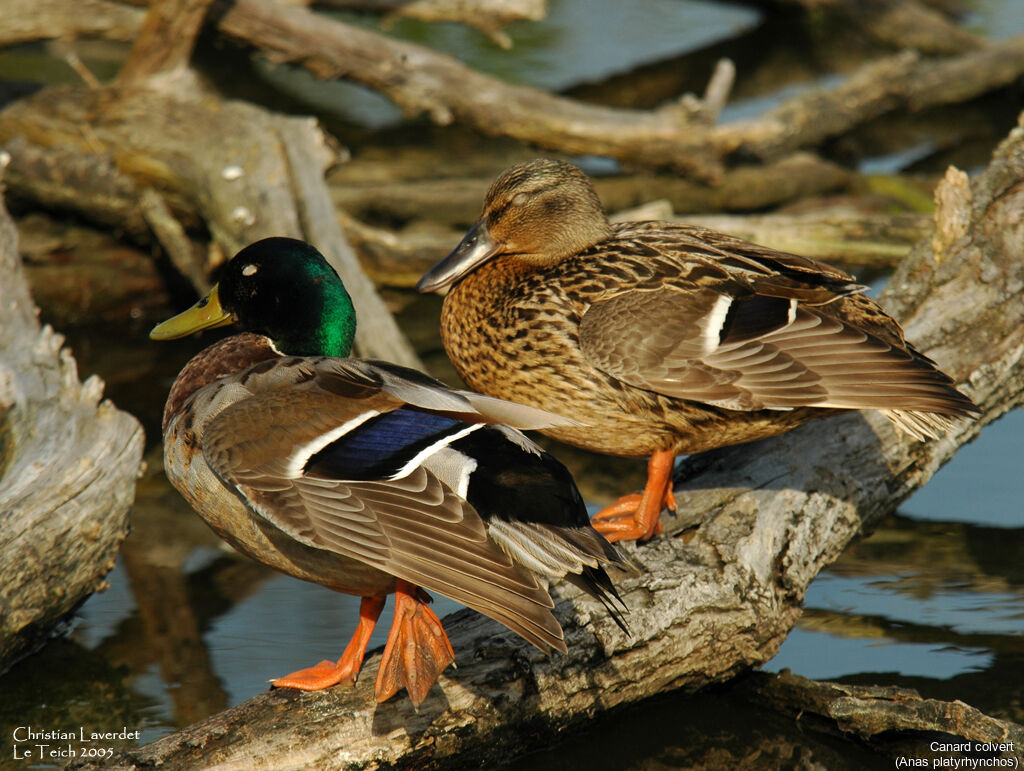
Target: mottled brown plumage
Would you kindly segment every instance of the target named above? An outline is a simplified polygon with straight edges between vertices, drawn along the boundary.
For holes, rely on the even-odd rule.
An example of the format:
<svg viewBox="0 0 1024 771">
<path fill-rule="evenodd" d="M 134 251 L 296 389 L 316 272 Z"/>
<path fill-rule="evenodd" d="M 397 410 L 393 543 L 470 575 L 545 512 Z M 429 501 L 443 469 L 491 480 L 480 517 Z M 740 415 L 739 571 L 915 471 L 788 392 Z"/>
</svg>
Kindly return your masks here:
<svg viewBox="0 0 1024 771">
<path fill-rule="evenodd" d="M 450 287 L 441 316 L 442 340 L 457 370 L 469 386 L 481 392 L 574 417 L 585 425 L 545 429 L 550 436 L 583 448 L 622 456 L 676 456 L 771 436 L 838 409 L 878 408 L 915 438 L 934 436 L 954 419 L 975 412 L 974 406 L 934 364 L 904 340 L 902 330 L 848 274 L 810 259 L 777 251 L 706 229 L 658 222 L 610 224 L 588 179 L 579 169 L 564 162 L 541 160 L 515 165 L 497 179 L 486 196 L 482 217 L 454 252 L 420 280 L 421 291 Z M 620 522 L 623 507 L 600 519 L 599 528 L 612 537 L 649 537 L 657 525 L 656 515 L 639 534 Z"/>
</svg>

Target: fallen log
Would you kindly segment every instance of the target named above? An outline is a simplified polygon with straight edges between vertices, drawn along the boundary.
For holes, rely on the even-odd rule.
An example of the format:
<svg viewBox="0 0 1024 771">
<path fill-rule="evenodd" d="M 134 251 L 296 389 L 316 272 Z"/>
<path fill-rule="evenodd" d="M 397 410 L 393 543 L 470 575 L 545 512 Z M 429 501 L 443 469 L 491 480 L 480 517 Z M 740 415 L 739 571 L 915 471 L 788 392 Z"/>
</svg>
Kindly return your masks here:
<svg viewBox="0 0 1024 771">
<path fill-rule="evenodd" d="M 607 210 L 614 211 L 644 204 L 653 199 L 666 199 L 678 213 L 742 212 L 766 209 L 805 198 L 845 189 L 855 182 L 856 176 L 846 169 L 807 153 L 798 153 L 763 165 L 741 167 L 725 172 L 718 185 L 711 187 L 671 175 L 640 172 L 594 178 L 595 187 Z M 330 175 L 331 193 L 336 206 L 355 217 L 372 221 L 404 221 L 425 219 L 464 228 L 479 217 L 482 197 L 493 180 L 505 167 L 499 163 L 474 176 L 423 177 L 423 165 L 418 178 L 378 179 L 366 171 L 370 163 L 357 160 L 340 167 Z M 545 154 L 536 152 L 519 154 L 508 160 L 508 165 Z M 381 175 L 385 163 L 376 167 L 376 176 Z"/>
<path fill-rule="evenodd" d="M 695 180 L 718 182 L 731 162 L 778 159 L 801 149 L 808 149 L 884 114 L 959 103 L 1014 82 L 1024 71 L 1024 36 L 987 44 L 960 30 L 917 2 L 874 1 L 865 17 L 877 28 L 924 50 L 958 54 L 935 60 L 910 51 L 868 63 L 834 87 L 809 89 L 757 118 L 714 125 L 730 79 L 713 77 L 703 100 L 687 93 L 652 110 L 614 108 L 591 104 L 508 83 L 470 69 L 453 58 L 425 48 L 327 18 L 306 8 L 267 0 L 240 0 L 216 5 L 211 14 L 219 33 L 263 52 L 269 59 L 303 65 L 319 77 L 343 77 L 360 83 L 390 98 L 409 116 L 424 114 L 440 126 L 459 122 L 490 136 L 507 136 L 561 153 L 602 155 L 647 168 L 668 167 Z M 67 29 L 68 23 L 49 24 L 32 20 L 40 13 L 29 3 L 19 35 L 51 36 Z M 864 4 L 832 3 L 834 13 L 855 8 L 861 16 Z M 926 43 L 931 30 L 943 42 Z M 72 31 L 79 30 L 78 22 L 70 22 Z"/>
<path fill-rule="evenodd" d="M 117 551 L 128 530 L 127 519 L 141 458 L 144 437 L 138 421 L 102 398 L 104 385 L 95 375 L 80 383 L 74 358 L 63 345 L 64 339 L 49 326 L 39 326 L 18 253 L 18 237 L 13 223 L 0 201 L 0 369 L 0 630 L 0 673 L 44 643 L 65 618 L 92 593 L 105 588 L 104 577 L 113 567 Z M 8 160 L 0 154 L 0 175 Z"/>
<path fill-rule="evenodd" d="M 613 215 L 613 219 L 650 219 L 669 220 L 718 230 L 781 250 L 800 254 L 831 263 L 855 272 L 866 271 L 877 274 L 894 267 L 930 229 L 930 216 L 922 214 L 862 214 L 845 207 L 833 208 L 801 214 L 675 216 L 667 201 L 661 211 L 652 209 L 650 214 Z M 460 241 L 465 229 L 448 228 L 429 222 L 416 223 L 399 231 L 373 228 L 339 211 L 344 228 L 366 271 L 378 284 L 411 289 L 422 275 Z"/>
<path fill-rule="evenodd" d="M 100 224 L 121 228 L 144 242 L 156 236 L 200 290 L 210 268 L 248 243 L 270 235 L 292 236 L 316 243 L 339 272 L 360 307 L 360 325 L 355 344 L 363 355 L 418 366 L 418 360 L 357 262 L 335 219 L 322 173 L 336 158 L 335 148 L 313 119 L 278 115 L 247 103 L 223 100 L 194 88 L 187 71 L 161 79 L 160 87 L 105 88 L 61 87 L 47 88 L 0 111 L 0 143 L 12 156 L 8 182 L 19 195 L 53 211 L 72 210 Z M 212 237 L 213 256 L 207 257 L 206 237 Z"/>
<path fill-rule="evenodd" d="M 857 737 L 893 758 L 926 758 L 932 768 L 931 758 L 989 757 L 1010 759 L 1009 767 L 1014 767 L 1013 760 L 1024 760 L 1024 725 L 991 717 L 960 701 L 950 702 L 924 698 L 909 688 L 864 686 L 814 681 L 785 672 L 778 675 L 757 673 L 737 684 L 734 694 L 789 715 L 811 730 L 826 731 Z M 955 750 L 934 750 L 935 745 L 957 745 Z"/>
<path fill-rule="evenodd" d="M 426 22 L 459 22 L 475 28 L 490 39 L 494 44 L 506 49 L 512 48 L 512 40 L 502 27 L 518 21 L 538 21 L 547 15 L 546 0 L 315 0 L 318 6 L 385 14 L 383 22 L 385 27 L 389 27 L 399 18 L 411 18 Z"/>
<path fill-rule="evenodd" d="M 1024 127 L 1017 127 L 995 153 L 990 168 L 972 183 L 953 169 L 940 188 L 934 236 L 923 240 L 903 263 L 881 299 L 906 324 L 908 336 L 960 383 L 984 411 L 977 421 L 961 423 L 941 439 L 923 443 L 898 435 L 883 416 L 855 412 L 809 423 L 781 437 L 689 458 L 678 471 L 675 490 L 681 517 L 664 517 L 665 535 L 645 545 L 626 547 L 643 569 L 642 575 L 617 581 L 629 611 L 630 636 L 621 632 L 599 607 L 567 589 L 555 609 L 566 630 L 569 653 L 547 659 L 486 618 L 464 611 L 445 620 L 459 667 L 443 677 L 417 712 L 403 696 L 375 706 L 372 699 L 372 674 L 380 656 L 370 656 L 358 685 L 315 693 L 271 691 L 188 729 L 122 755 L 114 767 L 159 765 L 163 768 L 247 768 L 258 762 L 281 770 L 315 767 L 378 768 L 397 763 L 444 769 L 486 764 L 532 749 L 596 715 L 673 689 L 695 690 L 730 678 L 771 658 L 796 621 L 808 583 L 854 539 L 893 509 L 989 422 L 1024 400 L 1024 238 L 1020 237 L 1020 212 L 1024 206 Z"/>
<path fill-rule="evenodd" d="M 509 84 L 466 67 L 453 58 L 422 47 L 320 17 L 307 9 L 283 6 L 271 0 L 237 0 L 215 22 L 220 33 L 257 48 L 272 59 L 302 65 L 319 77 L 346 77 L 388 96 L 409 116 L 424 114 L 440 126 L 460 122 L 488 135 L 503 135 L 563 153 L 600 155 L 651 168 L 669 167 L 694 179 L 718 181 L 729 158 L 773 159 L 816 145 L 859 124 L 897 110 L 955 103 L 1013 82 L 1024 70 L 1024 35 L 994 43 L 945 60 L 927 60 L 910 51 L 865 65 L 833 89 L 812 89 L 790 99 L 768 113 L 751 120 L 712 126 L 714 110 L 706 111 L 703 102 L 689 94 L 651 110 L 634 110 L 587 104 L 526 87 Z"/>
</svg>

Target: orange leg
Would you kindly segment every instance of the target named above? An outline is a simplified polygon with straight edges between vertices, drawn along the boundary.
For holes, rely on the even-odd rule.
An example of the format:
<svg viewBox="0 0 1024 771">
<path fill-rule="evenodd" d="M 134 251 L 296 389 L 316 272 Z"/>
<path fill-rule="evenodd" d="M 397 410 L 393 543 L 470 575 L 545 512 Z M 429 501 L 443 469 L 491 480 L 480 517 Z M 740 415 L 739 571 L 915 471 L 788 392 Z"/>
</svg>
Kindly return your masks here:
<svg viewBox="0 0 1024 771">
<path fill-rule="evenodd" d="M 413 584 L 397 579 L 394 619 L 376 680 L 375 693 L 378 702 L 383 702 L 395 694 L 403 686 L 407 689 L 411 701 L 417 706 L 422 702 L 442 671 L 454 660 L 454 651 L 438 617 L 426 605 L 430 597 Z"/>
<path fill-rule="evenodd" d="M 645 541 L 662 532 L 660 516 L 663 507 L 675 511 L 676 504 L 671 483 L 675 457 L 674 452 L 664 450 L 653 453 L 649 461 L 647 482 L 642 493 L 623 496 L 615 503 L 603 509 L 592 518 L 592 525 L 610 541 L 631 540 Z"/>
<path fill-rule="evenodd" d="M 371 635 L 384 606 L 386 597 L 363 597 L 361 601 L 359 622 L 352 638 L 342 656 L 336 664 L 325 660 L 312 667 L 300 670 L 271 681 L 273 687 L 289 687 L 304 690 L 321 690 L 340 683 L 353 685 L 360 670 Z"/>
</svg>

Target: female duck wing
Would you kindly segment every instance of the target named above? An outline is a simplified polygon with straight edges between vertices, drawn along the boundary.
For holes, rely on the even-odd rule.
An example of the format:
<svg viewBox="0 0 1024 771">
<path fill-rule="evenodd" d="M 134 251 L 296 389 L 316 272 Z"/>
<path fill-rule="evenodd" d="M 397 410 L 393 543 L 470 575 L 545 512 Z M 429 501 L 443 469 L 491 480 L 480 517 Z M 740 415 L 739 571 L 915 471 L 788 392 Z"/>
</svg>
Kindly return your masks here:
<svg viewBox="0 0 1024 771">
<path fill-rule="evenodd" d="M 307 382 L 257 393 L 226 408 L 206 426 L 202 451 L 212 470 L 259 515 L 298 542 L 348 556 L 427 589 L 438 592 L 501 621 L 543 650 L 565 650 L 562 630 L 550 611 L 552 601 L 533 574 L 518 565 L 488 537 L 487 528 L 473 507 L 421 463 L 424 457 L 484 425 L 468 425 L 447 417 L 400 409 L 402 404 L 386 393 L 367 388 L 360 398 L 339 399 L 337 393 L 321 388 L 311 373 L 304 372 Z"/>
<path fill-rule="evenodd" d="M 744 298 L 731 297 L 711 289 L 683 291 L 667 288 L 646 292 L 627 292 L 593 305 L 583 316 L 580 333 L 582 350 L 596 367 L 627 383 L 674 397 L 698 401 L 734 410 L 787 409 L 802 406 L 841 408 L 885 408 L 897 402 L 903 409 L 943 412 L 950 408 L 951 382 L 923 357 L 880 340 L 840 320 L 803 307 L 793 300 L 755 295 Z"/>
<path fill-rule="evenodd" d="M 676 278 L 629 288 L 593 303 L 582 315 L 580 330 L 581 349 L 594 366 L 627 383 L 671 396 L 736 410 L 785 409 L 806 406 L 850 409 L 879 408 L 914 435 L 930 434 L 911 417 L 916 411 L 954 415 L 969 414 L 972 406 L 931 362 L 904 342 L 899 327 L 867 298 L 845 273 L 832 269 L 820 275 L 812 272 L 816 262 L 752 246 L 740 252 L 732 239 L 718 239 L 731 250 L 719 260 L 706 244 L 700 254 L 687 253 L 685 261 L 678 244 L 653 243 L 638 236 L 636 242 L 666 255 L 677 254 Z"/>
</svg>

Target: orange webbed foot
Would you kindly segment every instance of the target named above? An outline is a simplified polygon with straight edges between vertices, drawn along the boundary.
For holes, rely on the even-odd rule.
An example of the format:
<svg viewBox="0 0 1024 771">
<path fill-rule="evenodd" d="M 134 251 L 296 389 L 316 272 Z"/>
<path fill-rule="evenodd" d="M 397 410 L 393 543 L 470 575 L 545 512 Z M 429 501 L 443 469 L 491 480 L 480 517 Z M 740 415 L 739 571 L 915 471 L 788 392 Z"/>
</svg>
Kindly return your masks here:
<svg viewBox="0 0 1024 771">
<path fill-rule="evenodd" d="M 371 635 L 385 603 L 385 597 L 363 597 L 360 607 L 360 619 L 352 638 L 342 656 L 337 663 L 325 660 L 316 665 L 270 681 L 273 686 L 279 688 L 288 687 L 303 690 L 321 690 L 339 684 L 353 685 L 359 673 Z"/>
<path fill-rule="evenodd" d="M 676 502 L 672 488 L 671 478 L 675 457 L 674 453 L 660 450 L 652 455 L 648 464 L 648 477 L 643 493 L 624 496 L 614 503 L 598 512 L 592 519 L 592 526 L 612 542 L 627 540 L 645 541 L 662 532 L 660 515 L 664 507 L 675 512 Z"/>
<path fill-rule="evenodd" d="M 345 666 L 344 657 L 336 663 L 325 660 L 312 667 L 302 669 L 279 678 L 271 679 L 271 684 L 277 688 L 294 688 L 302 690 L 321 690 L 342 683 L 348 685 L 354 685 L 359 667 Z"/>
<path fill-rule="evenodd" d="M 395 615 L 376 681 L 375 694 L 378 702 L 383 702 L 405 687 L 413 704 L 417 706 L 423 701 L 443 670 L 454 661 L 454 651 L 439 619 L 425 603 L 430 599 L 415 586 L 399 579 L 396 590 Z"/>
</svg>

